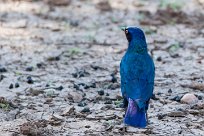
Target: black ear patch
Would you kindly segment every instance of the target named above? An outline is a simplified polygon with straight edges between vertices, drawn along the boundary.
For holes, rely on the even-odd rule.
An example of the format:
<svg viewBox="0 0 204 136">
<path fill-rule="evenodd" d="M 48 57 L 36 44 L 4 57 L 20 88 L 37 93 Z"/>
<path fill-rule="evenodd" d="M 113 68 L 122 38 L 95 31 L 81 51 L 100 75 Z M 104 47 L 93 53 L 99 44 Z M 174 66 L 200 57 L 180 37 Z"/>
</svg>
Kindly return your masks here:
<svg viewBox="0 0 204 136">
<path fill-rule="evenodd" d="M 132 38 L 130 33 L 128 32 L 129 33 L 125 33 L 126 35 L 126 39 L 127 37 L 128 42 L 130 42 Z"/>
</svg>

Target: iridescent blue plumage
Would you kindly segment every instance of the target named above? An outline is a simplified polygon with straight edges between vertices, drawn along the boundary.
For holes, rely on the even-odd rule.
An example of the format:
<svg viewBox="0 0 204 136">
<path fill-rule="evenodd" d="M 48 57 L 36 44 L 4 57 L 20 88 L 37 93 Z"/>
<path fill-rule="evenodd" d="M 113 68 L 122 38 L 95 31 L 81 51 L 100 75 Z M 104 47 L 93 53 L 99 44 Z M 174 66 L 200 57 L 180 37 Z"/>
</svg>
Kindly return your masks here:
<svg viewBox="0 0 204 136">
<path fill-rule="evenodd" d="M 128 104 L 128 105 L 124 121 L 127 124 L 135 127 L 139 127 L 141 128 L 146 127 L 147 123 L 146 113 L 148 108 L 149 100 L 151 97 L 153 92 L 154 84 L 155 70 L 153 61 L 147 51 L 147 46 L 145 36 L 142 30 L 136 27 L 128 27 L 124 29 L 124 30 L 129 43 L 128 48 L 126 52 L 121 61 L 120 67 L 121 83 L 121 89 L 122 95 L 124 99 Z"/>
</svg>

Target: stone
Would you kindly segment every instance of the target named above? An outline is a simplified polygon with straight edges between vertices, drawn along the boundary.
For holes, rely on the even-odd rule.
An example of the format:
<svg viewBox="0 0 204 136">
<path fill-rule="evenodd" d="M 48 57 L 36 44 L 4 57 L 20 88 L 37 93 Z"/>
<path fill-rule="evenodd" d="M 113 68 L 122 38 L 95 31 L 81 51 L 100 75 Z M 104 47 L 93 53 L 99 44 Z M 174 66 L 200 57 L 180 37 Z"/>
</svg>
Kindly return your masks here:
<svg viewBox="0 0 204 136">
<path fill-rule="evenodd" d="M 13 89 L 13 84 L 11 83 L 9 87 L 9 89 Z"/>
<path fill-rule="evenodd" d="M 197 103 L 198 101 L 198 99 L 194 94 L 188 93 L 186 94 L 181 98 L 181 102 L 183 103 L 190 104 Z"/>
<path fill-rule="evenodd" d="M 169 117 L 185 117 L 185 113 L 181 111 L 173 111 L 167 114 Z"/>
<path fill-rule="evenodd" d="M 27 72 L 33 71 L 34 68 L 31 66 L 28 67 L 24 70 L 27 71 L 29 71 Z"/>
<path fill-rule="evenodd" d="M 49 5 L 58 6 L 67 6 L 71 4 L 71 0 L 46 0 L 46 1 Z"/>
<path fill-rule="evenodd" d="M 73 100 L 73 101 L 79 103 L 77 102 L 81 102 L 83 98 L 81 94 L 76 92 L 70 92 L 68 95 L 69 98 Z"/>
<path fill-rule="evenodd" d="M 7 69 L 4 67 L 0 67 L 0 71 L 1 73 L 6 72 L 7 72 Z"/>
<path fill-rule="evenodd" d="M 159 120 L 163 119 L 165 116 L 165 114 L 159 114 L 157 115 L 158 119 Z"/>
<path fill-rule="evenodd" d="M 31 76 L 28 76 L 27 79 L 27 83 L 29 84 L 33 84 L 34 82 Z"/>
<path fill-rule="evenodd" d="M 177 96 L 173 96 L 169 97 L 169 100 L 176 101 L 176 102 L 180 102 L 181 98 L 181 96 L 175 95 Z"/>
<path fill-rule="evenodd" d="M 89 112 L 90 112 L 90 109 L 87 107 L 86 107 L 81 111 L 82 113 Z"/>
<path fill-rule="evenodd" d="M 98 94 L 101 96 L 104 95 L 104 90 L 100 90 L 99 92 L 98 90 Z"/>
<path fill-rule="evenodd" d="M 15 88 L 16 88 L 20 87 L 19 83 L 15 83 Z"/>
<path fill-rule="evenodd" d="M 96 8 L 102 11 L 112 11 L 112 8 L 109 2 L 110 1 L 104 0 L 106 1 L 101 1 L 97 3 Z"/>
<path fill-rule="evenodd" d="M 61 115 L 63 116 L 67 116 L 73 113 L 75 109 L 73 105 L 68 105 L 70 106 L 67 106 Z"/>
</svg>

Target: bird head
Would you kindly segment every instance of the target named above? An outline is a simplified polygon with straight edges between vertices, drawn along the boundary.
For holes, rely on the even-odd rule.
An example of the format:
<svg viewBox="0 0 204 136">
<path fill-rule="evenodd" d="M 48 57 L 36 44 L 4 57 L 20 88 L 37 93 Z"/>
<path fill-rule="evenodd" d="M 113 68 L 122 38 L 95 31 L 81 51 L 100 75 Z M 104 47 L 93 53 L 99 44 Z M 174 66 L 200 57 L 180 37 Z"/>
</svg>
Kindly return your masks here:
<svg viewBox="0 0 204 136">
<path fill-rule="evenodd" d="M 129 48 L 137 50 L 139 50 L 143 48 L 147 48 L 146 40 L 144 32 L 139 28 L 137 27 L 121 27 L 121 31 L 122 29 L 125 33 L 127 39 L 129 43 Z"/>
</svg>

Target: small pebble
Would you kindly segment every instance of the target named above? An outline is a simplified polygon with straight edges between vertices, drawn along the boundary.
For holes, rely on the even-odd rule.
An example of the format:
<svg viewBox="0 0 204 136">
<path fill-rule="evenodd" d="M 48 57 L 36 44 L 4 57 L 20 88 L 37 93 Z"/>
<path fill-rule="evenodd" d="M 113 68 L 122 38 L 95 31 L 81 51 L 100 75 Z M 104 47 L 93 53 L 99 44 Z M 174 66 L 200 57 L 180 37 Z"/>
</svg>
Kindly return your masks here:
<svg viewBox="0 0 204 136">
<path fill-rule="evenodd" d="M 59 61 L 60 60 L 60 56 L 56 56 L 55 59 L 57 61 Z"/>
<path fill-rule="evenodd" d="M 77 78 L 78 74 L 76 73 L 72 73 L 72 76 L 75 78 Z"/>
<path fill-rule="evenodd" d="M 111 78 L 112 83 L 116 83 L 117 81 L 117 77 L 116 79 L 115 74 L 112 73 L 111 75 L 112 79 Z"/>
<path fill-rule="evenodd" d="M 96 70 L 100 69 L 100 67 L 95 65 L 91 65 L 91 69 L 92 67 L 95 71 Z"/>
<path fill-rule="evenodd" d="M 96 88 L 96 84 L 97 83 L 93 82 L 89 85 L 89 87 L 94 88 Z"/>
<path fill-rule="evenodd" d="M 60 56 L 51 56 L 46 59 L 49 61 L 59 61 L 60 60 Z"/>
<path fill-rule="evenodd" d="M 1 73 L 6 72 L 7 72 L 7 69 L 4 67 L 0 67 L 0 72 L 3 72 Z"/>
<path fill-rule="evenodd" d="M 97 10 L 98 8 L 99 10 L 104 12 L 105 11 L 112 11 L 112 8 L 109 2 L 110 1 L 104 1 L 106 0 L 102 1 L 99 1 L 96 6 Z"/>
<path fill-rule="evenodd" d="M 80 112 L 90 112 L 90 109 L 87 107 L 86 107 Z"/>
<path fill-rule="evenodd" d="M 79 85 L 74 83 L 74 86 L 73 87 L 77 90 L 81 90 Z"/>
<path fill-rule="evenodd" d="M 150 104 L 150 108 L 154 108 L 154 105 Z"/>
<path fill-rule="evenodd" d="M 92 126 L 86 125 L 85 128 L 90 128 Z"/>
<path fill-rule="evenodd" d="M 54 89 L 61 91 L 63 88 L 63 86 L 60 86 Z"/>
<path fill-rule="evenodd" d="M 162 119 L 166 116 L 163 114 L 158 114 L 157 116 L 160 121 Z"/>
<path fill-rule="evenodd" d="M 30 71 L 28 72 L 33 71 L 33 67 L 31 66 L 30 66 L 26 68 L 25 71 Z"/>
<path fill-rule="evenodd" d="M 4 75 L 0 75 L 0 81 L 1 81 L 6 77 Z"/>
<path fill-rule="evenodd" d="M 101 96 L 104 95 L 104 90 L 100 90 L 99 92 L 98 90 L 98 94 Z"/>
<path fill-rule="evenodd" d="M 42 63 L 38 63 L 36 64 L 37 68 L 41 68 L 42 67 Z"/>
<path fill-rule="evenodd" d="M 111 100 L 107 100 L 107 102 L 106 100 L 104 104 L 112 104 L 112 101 Z"/>
<path fill-rule="evenodd" d="M 158 99 L 155 94 L 152 94 L 152 95 L 151 99 L 155 100 L 159 100 Z"/>
<path fill-rule="evenodd" d="M 53 100 L 53 98 L 46 98 L 46 102 L 44 103 L 51 103 Z"/>
<path fill-rule="evenodd" d="M 177 95 L 175 96 L 174 96 L 170 98 L 169 99 L 173 101 L 180 102 L 181 98 L 182 97 Z"/>
<path fill-rule="evenodd" d="M 189 104 L 192 104 L 198 102 L 198 99 L 194 94 L 189 93 L 185 94 L 181 99 L 181 102 Z"/>
<path fill-rule="evenodd" d="M 161 60 L 162 62 L 162 57 L 160 55 L 156 60 L 160 62 Z"/>
<path fill-rule="evenodd" d="M 163 93 L 159 92 L 158 91 L 157 95 L 161 95 Z"/>
<path fill-rule="evenodd" d="M 198 96 L 198 98 L 197 96 L 198 100 L 202 100 L 202 96 Z"/>
<path fill-rule="evenodd" d="M 172 89 L 170 89 L 169 88 L 168 93 L 172 93 Z"/>
<path fill-rule="evenodd" d="M 71 26 L 76 27 L 79 25 L 79 21 L 75 20 L 71 20 L 70 23 Z"/>
<path fill-rule="evenodd" d="M 85 86 L 87 84 L 83 83 L 78 83 L 79 87 L 81 84 L 81 86 Z"/>
<path fill-rule="evenodd" d="M 83 107 L 87 105 L 87 104 L 83 102 L 79 102 L 78 105 L 79 107 Z"/>
<path fill-rule="evenodd" d="M 15 88 L 18 88 L 20 86 L 19 83 L 15 83 Z"/>
<path fill-rule="evenodd" d="M 182 130 L 178 130 L 178 134 L 182 134 Z"/>
<path fill-rule="evenodd" d="M 28 76 L 27 79 L 27 83 L 29 84 L 33 84 L 34 82 L 32 78 L 33 77 Z"/>
<path fill-rule="evenodd" d="M 84 85 L 84 89 L 89 89 L 91 87 L 88 85 Z"/>
<path fill-rule="evenodd" d="M 14 85 L 11 83 L 9 87 L 9 89 L 13 89 Z"/>
</svg>

